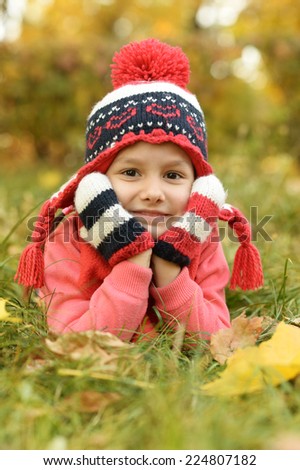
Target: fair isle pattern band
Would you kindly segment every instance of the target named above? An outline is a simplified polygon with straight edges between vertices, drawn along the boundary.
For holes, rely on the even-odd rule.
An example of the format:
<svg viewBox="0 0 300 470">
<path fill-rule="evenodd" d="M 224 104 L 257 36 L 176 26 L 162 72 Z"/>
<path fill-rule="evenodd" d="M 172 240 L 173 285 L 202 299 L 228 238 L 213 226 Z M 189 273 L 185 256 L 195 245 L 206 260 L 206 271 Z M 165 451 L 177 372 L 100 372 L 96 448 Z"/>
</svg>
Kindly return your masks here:
<svg viewBox="0 0 300 470">
<path fill-rule="evenodd" d="M 100 109 L 106 106 L 110 106 L 117 101 L 123 99 L 128 99 L 135 95 L 143 95 L 147 93 L 156 94 L 160 92 L 166 94 L 174 94 L 186 101 L 197 110 L 203 114 L 203 112 L 195 95 L 174 84 L 160 81 L 155 82 L 149 82 L 147 83 L 143 82 L 125 85 L 112 91 L 95 104 L 88 118 L 89 119 Z"/>
<path fill-rule="evenodd" d="M 127 85 L 112 92 L 108 95 L 94 107 L 88 119 L 86 137 L 87 144 L 85 161 L 88 163 L 96 158 L 99 154 L 112 147 L 126 135 L 131 133 L 136 135 L 149 134 L 158 129 L 162 130 L 167 135 L 172 136 L 183 135 L 200 153 L 207 162 L 207 143 L 206 128 L 203 113 L 194 95 L 189 93 L 175 85 L 160 82 L 151 84 Z"/>
</svg>

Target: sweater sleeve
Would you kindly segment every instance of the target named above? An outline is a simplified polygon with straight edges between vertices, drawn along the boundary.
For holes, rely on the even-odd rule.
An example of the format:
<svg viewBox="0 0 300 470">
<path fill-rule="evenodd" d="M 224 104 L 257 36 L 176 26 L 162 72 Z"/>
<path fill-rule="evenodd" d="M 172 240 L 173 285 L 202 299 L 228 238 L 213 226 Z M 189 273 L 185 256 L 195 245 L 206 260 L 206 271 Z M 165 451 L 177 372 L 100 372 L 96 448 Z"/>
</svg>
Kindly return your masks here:
<svg viewBox="0 0 300 470">
<path fill-rule="evenodd" d="M 225 288 L 229 279 L 229 269 L 220 243 L 213 243 L 207 242 L 202 251 L 198 270 L 195 280 L 191 279 L 188 268 L 183 268 L 181 272 L 174 281 L 164 287 L 158 288 L 152 285 L 150 291 L 155 301 L 156 306 L 159 310 L 163 320 L 173 326 L 177 324 L 183 324 L 186 329 L 187 333 L 197 334 L 204 339 L 209 339 L 210 335 L 220 329 L 230 327 L 230 318 L 225 299 Z"/>
<path fill-rule="evenodd" d="M 152 269 L 145 268 L 128 261 L 124 261 L 117 264 L 91 296 L 88 299 L 78 283 L 80 272 L 80 250 L 73 240 L 64 241 L 63 231 L 57 233 L 53 240 L 46 243 L 44 256 L 45 260 L 45 284 L 38 294 L 46 304 L 48 325 L 52 331 L 59 333 L 84 331 L 93 329 L 100 330 L 118 335 L 122 340 L 130 340 L 134 333 L 142 322 L 147 310 L 149 294 L 149 287 L 152 276 Z"/>
</svg>

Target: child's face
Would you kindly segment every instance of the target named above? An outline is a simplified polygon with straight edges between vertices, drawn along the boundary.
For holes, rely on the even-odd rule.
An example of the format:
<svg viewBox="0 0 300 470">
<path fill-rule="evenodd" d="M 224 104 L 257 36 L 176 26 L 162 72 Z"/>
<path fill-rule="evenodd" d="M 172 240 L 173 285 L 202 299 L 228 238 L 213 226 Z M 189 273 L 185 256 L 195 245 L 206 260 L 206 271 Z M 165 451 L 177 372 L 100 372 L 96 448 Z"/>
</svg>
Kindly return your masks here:
<svg viewBox="0 0 300 470">
<path fill-rule="evenodd" d="M 174 223 L 185 211 L 194 179 L 194 169 L 189 157 L 180 147 L 170 142 L 159 144 L 151 144 L 144 142 L 139 142 L 120 151 L 106 173 L 113 187 L 120 202 L 125 209 L 140 221 L 140 222 L 152 235 L 156 239 Z"/>
</svg>

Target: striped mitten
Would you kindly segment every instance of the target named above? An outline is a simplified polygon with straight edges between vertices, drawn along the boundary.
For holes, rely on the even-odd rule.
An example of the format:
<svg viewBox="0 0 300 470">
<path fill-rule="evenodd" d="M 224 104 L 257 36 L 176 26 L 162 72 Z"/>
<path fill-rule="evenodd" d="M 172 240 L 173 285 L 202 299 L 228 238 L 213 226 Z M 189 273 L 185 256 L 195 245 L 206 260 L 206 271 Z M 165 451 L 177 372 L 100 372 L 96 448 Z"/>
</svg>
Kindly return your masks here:
<svg viewBox="0 0 300 470">
<path fill-rule="evenodd" d="M 153 250 L 154 254 L 168 261 L 170 261 L 182 267 L 189 265 L 199 250 L 202 244 L 210 235 L 214 224 L 217 221 L 220 210 L 224 203 L 226 195 L 223 186 L 216 176 L 210 175 L 197 178 L 193 184 L 186 211 L 182 217 L 160 236 Z"/>
<path fill-rule="evenodd" d="M 74 202 L 76 210 L 83 224 L 80 230 L 80 234 L 83 239 L 89 243 L 113 266 L 122 261 L 130 258 L 153 247 L 154 242 L 150 233 L 133 217 L 120 204 L 107 176 L 99 172 L 95 172 L 85 176 L 80 182 L 76 191 Z"/>
</svg>

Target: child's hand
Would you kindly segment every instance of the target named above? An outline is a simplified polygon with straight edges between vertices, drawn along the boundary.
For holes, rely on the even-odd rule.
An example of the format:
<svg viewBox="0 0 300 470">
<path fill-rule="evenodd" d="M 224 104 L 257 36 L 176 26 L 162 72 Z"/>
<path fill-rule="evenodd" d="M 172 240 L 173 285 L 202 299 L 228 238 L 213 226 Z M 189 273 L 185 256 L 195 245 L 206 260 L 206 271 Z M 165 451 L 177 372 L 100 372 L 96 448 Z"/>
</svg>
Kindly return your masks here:
<svg viewBox="0 0 300 470">
<path fill-rule="evenodd" d="M 151 266 L 153 273 L 154 283 L 156 287 L 162 287 L 172 282 L 178 276 L 181 271 L 180 266 L 171 262 L 161 258 L 153 254 L 151 260 Z"/>
<path fill-rule="evenodd" d="M 150 250 L 145 251 L 134 256 L 128 259 L 128 261 L 132 262 L 138 265 L 148 268 L 150 267 L 151 258 L 152 254 L 152 249 L 148 249 Z"/>
<path fill-rule="evenodd" d="M 80 230 L 81 237 L 99 251 L 104 258 L 113 266 L 121 261 L 131 258 L 154 247 L 154 241 L 150 233 L 133 217 L 120 204 L 107 176 L 98 172 L 94 172 L 85 176 L 80 182 L 76 191 L 74 202 L 76 210 L 83 224 Z"/>
<path fill-rule="evenodd" d="M 185 214 L 166 231 L 160 236 L 152 252 L 159 257 L 176 264 L 181 267 L 188 266 L 201 248 L 201 244 L 208 238 L 217 219 L 221 208 L 225 201 L 225 192 L 221 183 L 214 175 L 210 175 L 197 178 L 193 184 L 190 196 Z"/>
</svg>

